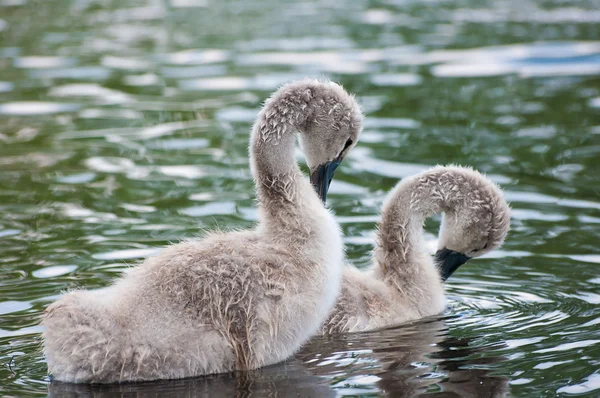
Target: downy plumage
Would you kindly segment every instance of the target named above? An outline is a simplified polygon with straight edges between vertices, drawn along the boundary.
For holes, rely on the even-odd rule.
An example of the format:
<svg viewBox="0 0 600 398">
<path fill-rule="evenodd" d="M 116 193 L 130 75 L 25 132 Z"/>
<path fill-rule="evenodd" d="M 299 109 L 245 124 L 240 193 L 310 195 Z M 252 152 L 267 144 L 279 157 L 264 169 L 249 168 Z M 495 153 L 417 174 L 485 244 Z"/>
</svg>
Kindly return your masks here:
<svg viewBox="0 0 600 398">
<path fill-rule="evenodd" d="M 322 203 L 336 167 L 356 142 L 362 127 L 362 114 L 355 100 L 336 84 L 308 79 L 286 85 L 267 100 L 253 127 L 250 142 L 250 157 L 259 207 L 259 225 L 253 230 L 209 234 L 200 241 L 189 241 L 169 246 L 157 256 L 147 259 L 109 287 L 93 291 L 82 290 L 69 292 L 47 308 L 43 316 L 44 349 L 50 373 L 59 381 L 106 383 L 111 382 L 178 378 L 239 370 L 253 369 L 281 361 L 289 357 L 318 329 L 335 303 L 339 290 L 344 259 L 342 239 L 338 224 Z M 313 187 L 300 171 L 293 155 L 298 134 L 310 170 Z"/>
<path fill-rule="evenodd" d="M 453 166 L 439 167 L 402 180 L 388 195 L 383 206 L 372 266 L 368 271 L 361 271 L 348 264 L 344 270 L 341 293 L 334 308 L 322 326 L 321 333 L 357 332 L 371 330 L 440 313 L 444 310 L 446 304 L 442 282 L 470 258 L 480 256 L 502 245 L 509 229 L 510 210 L 499 187 L 490 180 L 473 169 Z M 434 258 L 427 254 L 422 238 L 422 227 L 425 219 L 436 213 L 443 213 L 438 244 L 439 249 Z"/>
</svg>

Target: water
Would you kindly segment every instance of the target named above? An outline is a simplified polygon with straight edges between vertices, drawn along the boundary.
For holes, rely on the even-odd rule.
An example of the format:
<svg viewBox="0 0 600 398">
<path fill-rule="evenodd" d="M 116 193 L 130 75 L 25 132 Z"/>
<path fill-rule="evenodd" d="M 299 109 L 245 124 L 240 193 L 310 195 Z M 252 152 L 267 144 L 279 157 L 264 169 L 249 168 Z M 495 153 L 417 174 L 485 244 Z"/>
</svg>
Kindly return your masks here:
<svg viewBox="0 0 600 398">
<path fill-rule="evenodd" d="M 600 204 L 598 166 L 600 151 L 600 6 L 596 1 L 533 2 L 449 0 L 444 2 L 396 1 L 248 2 L 215 2 L 208 0 L 67 1 L 0 0 L 0 370 L 0 395 L 35 395 L 75 393 L 192 396 L 412 396 L 551 396 L 600 395 L 600 250 Z M 328 201 L 344 228 L 350 261 L 363 268 L 369 263 L 373 231 L 382 199 L 398 180 L 435 164 L 461 163 L 484 171 L 504 187 L 514 210 L 511 235 L 502 249 L 462 267 L 447 284 L 450 307 L 440 316 L 379 332 L 313 339 L 289 362 L 250 373 L 177 381 L 105 387 L 49 384 L 40 347 L 39 313 L 65 289 L 104 287 L 127 267 L 172 241 L 201 234 L 204 229 L 252 226 L 256 218 L 246 152 L 249 128 L 265 96 L 287 80 L 308 76 L 329 76 L 356 93 L 368 117 L 362 140 L 337 172 Z M 427 239 L 433 246 L 439 218 L 427 223 Z"/>
</svg>

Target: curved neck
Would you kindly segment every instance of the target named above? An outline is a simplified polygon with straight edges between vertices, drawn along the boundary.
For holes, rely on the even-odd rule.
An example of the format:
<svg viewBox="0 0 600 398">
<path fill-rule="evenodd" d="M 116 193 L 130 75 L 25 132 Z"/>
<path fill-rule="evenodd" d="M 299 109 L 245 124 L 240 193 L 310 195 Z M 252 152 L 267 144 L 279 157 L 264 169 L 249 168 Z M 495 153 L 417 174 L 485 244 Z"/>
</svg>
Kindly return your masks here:
<svg viewBox="0 0 600 398">
<path fill-rule="evenodd" d="M 293 202 L 297 199 L 296 182 L 302 177 L 294 156 L 296 136 L 298 131 L 297 116 L 293 118 L 287 117 L 277 110 L 277 99 L 270 99 L 260 113 L 253 127 L 250 143 L 250 155 L 252 172 L 256 184 L 258 199 L 264 205 L 273 200 L 286 202 Z"/>
<path fill-rule="evenodd" d="M 317 194 L 308 181 L 301 172 L 296 162 L 294 153 L 297 133 L 306 134 L 304 127 L 306 120 L 310 115 L 310 102 L 305 106 L 298 106 L 290 107 L 290 98 L 284 95 L 279 95 L 269 99 L 257 119 L 253 127 L 250 143 L 250 155 L 252 171 L 256 186 L 257 198 L 260 204 L 260 218 L 267 231 L 271 225 L 276 225 L 279 232 L 298 233 L 313 229 L 313 224 L 318 222 L 318 217 L 322 215 L 319 210 L 327 212 Z M 297 216 L 302 213 L 302 217 Z"/>
<path fill-rule="evenodd" d="M 409 285 L 423 281 L 439 279 L 439 275 L 429 254 L 425 251 L 425 247 L 422 237 L 422 229 L 425 219 L 436 213 L 447 210 L 447 193 L 439 182 L 439 176 L 432 172 L 406 179 L 399 183 L 387 198 L 382 210 L 375 252 L 375 271 L 378 277 L 393 283 L 400 289 Z"/>
</svg>

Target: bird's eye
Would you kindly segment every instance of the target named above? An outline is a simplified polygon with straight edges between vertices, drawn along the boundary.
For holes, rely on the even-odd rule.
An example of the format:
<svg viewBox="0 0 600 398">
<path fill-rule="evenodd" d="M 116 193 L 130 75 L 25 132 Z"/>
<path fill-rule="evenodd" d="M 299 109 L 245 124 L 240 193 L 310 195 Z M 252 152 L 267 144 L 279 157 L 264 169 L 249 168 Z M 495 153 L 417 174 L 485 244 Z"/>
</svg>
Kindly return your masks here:
<svg viewBox="0 0 600 398">
<path fill-rule="evenodd" d="M 344 147 L 342 151 L 346 150 L 349 146 L 351 146 L 353 142 L 352 139 L 348 139 L 346 142 Z"/>
<path fill-rule="evenodd" d="M 488 247 L 488 243 L 486 242 L 484 246 L 480 249 L 476 249 L 472 250 L 473 253 L 478 252 L 482 250 L 484 250 Z"/>
<path fill-rule="evenodd" d="M 344 153 L 349 146 L 351 146 L 353 142 L 352 139 L 348 139 L 346 142 L 344 147 L 338 156 L 339 159 L 343 158 L 344 154 Z"/>
</svg>

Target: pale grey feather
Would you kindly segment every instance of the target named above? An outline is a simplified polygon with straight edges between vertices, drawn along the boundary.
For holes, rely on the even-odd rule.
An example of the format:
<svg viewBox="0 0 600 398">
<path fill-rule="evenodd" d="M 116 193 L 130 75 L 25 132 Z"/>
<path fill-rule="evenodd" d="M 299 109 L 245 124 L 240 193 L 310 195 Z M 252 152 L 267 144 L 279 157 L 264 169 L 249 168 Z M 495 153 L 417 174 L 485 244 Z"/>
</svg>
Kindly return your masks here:
<svg viewBox="0 0 600 398">
<path fill-rule="evenodd" d="M 363 272 L 348 264 L 344 270 L 341 293 L 334 308 L 321 329 L 321 333 L 353 332 L 376 329 L 440 313 L 446 306 L 442 280 L 433 259 L 426 251 L 422 237 L 422 227 L 426 218 L 436 213 L 444 213 L 438 243 L 440 249 L 445 248 L 473 257 L 477 257 L 501 246 L 509 230 L 510 210 L 499 187 L 480 173 L 469 168 L 453 166 L 438 167 L 402 180 L 388 195 L 383 205 L 372 268 Z"/>
<path fill-rule="evenodd" d="M 169 379 L 256 368 L 284 360 L 294 353 L 318 328 L 334 305 L 340 286 L 344 257 L 340 229 L 296 164 L 294 156 L 295 137 L 299 131 L 309 168 L 313 170 L 321 164 L 338 158 L 349 139 L 355 143 L 362 127 L 362 115 L 356 102 L 338 84 L 308 79 L 286 85 L 267 100 L 255 123 L 250 140 L 250 157 L 259 205 L 260 221 L 254 230 L 211 234 L 196 242 L 189 241 L 167 247 L 162 253 L 141 263 L 109 287 L 93 291 L 82 290 L 69 292 L 47 308 L 43 316 L 44 351 L 50 372 L 59 381 L 105 383 L 121 381 Z"/>
</svg>

